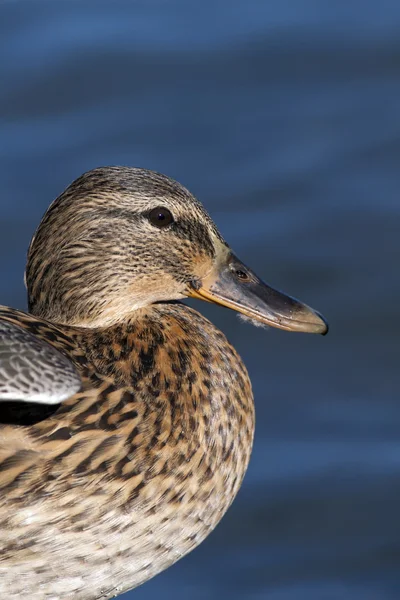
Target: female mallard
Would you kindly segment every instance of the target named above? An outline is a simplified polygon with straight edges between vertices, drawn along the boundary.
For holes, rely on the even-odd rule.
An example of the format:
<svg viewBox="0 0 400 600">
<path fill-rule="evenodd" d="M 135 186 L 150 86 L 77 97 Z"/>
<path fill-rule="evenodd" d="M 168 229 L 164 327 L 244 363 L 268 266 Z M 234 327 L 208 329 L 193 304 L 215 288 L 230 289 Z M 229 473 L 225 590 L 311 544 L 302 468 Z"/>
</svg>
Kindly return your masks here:
<svg viewBox="0 0 400 600">
<path fill-rule="evenodd" d="M 192 295 L 235 309 L 254 320 L 288 330 L 321 333 L 328 331 L 324 320 L 309 307 L 270 288 L 236 258 L 201 205 L 184 187 L 162 175 L 141 169 L 112 167 L 96 169 L 77 179 L 48 209 L 31 243 L 28 254 L 26 277 L 30 315 L 4 306 L 0 311 L 0 595 L 9 600 L 26 597 L 31 600 L 111 598 L 151 578 L 197 546 L 215 527 L 235 497 L 247 467 L 252 445 L 254 422 L 253 398 L 247 372 L 237 353 L 221 332 L 197 312 L 177 301 Z"/>
</svg>

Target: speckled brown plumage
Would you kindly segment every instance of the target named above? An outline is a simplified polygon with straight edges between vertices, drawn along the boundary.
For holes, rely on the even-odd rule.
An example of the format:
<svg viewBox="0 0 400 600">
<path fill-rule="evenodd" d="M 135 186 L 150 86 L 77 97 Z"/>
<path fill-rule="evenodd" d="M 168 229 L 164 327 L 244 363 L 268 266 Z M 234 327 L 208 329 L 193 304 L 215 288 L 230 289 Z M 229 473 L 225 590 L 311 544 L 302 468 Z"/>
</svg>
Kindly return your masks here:
<svg viewBox="0 0 400 600">
<path fill-rule="evenodd" d="M 214 256 L 214 242 L 224 243 L 204 211 L 182 187 L 161 176 L 150 174 L 157 186 L 145 177 L 136 182 L 137 203 L 132 213 L 132 182 L 122 183 L 132 172 L 117 170 L 110 175 L 106 170 L 90 174 L 75 184 L 51 206 L 31 246 L 27 274 L 30 309 L 39 317 L 3 307 L 0 318 L 17 324 L 60 350 L 72 360 L 82 377 L 82 390 L 58 407 L 6 402 L 0 405 L 0 578 L 1 597 L 12 599 L 28 596 L 31 600 L 58 598 L 92 599 L 111 597 L 148 579 L 196 546 L 220 520 L 238 490 L 250 457 L 253 432 L 253 403 L 248 375 L 236 352 L 217 329 L 197 312 L 179 303 L 158 303 L 115 315 L 105 327 L 70 326 L 66 323 L 96 319 L 106 291 L 114 286 L 121 298 L 123 285 L 132 286 L 132 271 L 143 272 L 146 261 L 150 278 L 162 270 L 165 284 L 169 274 L 187 280 L 183 263 L 207 261 Z M 132 235 L 132 222 L 137 228 L 137 213 L 145 210 L 146 194 L 152 200 L 158 194 L 186 211 L 186 221 L 169 256 L 159 265 L 149 243 Z M 135 265 L 128 264 L 129 252 L 135 252 Z M 94 261 L 108 273 L 103 278 Z M 164 239 L 156 244 L 165 253 Z M 198 216 L 205 222 L 196 228 Z"/>
<path fill-rule="evenodd" d="M 47 417 L 29 426 L 8 425 L 1 428 L 0 449 L 0 529 L 1 533 L 0 588 L 6 598 L 19 598 L 29 592 L 29 598 L 91 598 L 110 597 L 144 581 L 196 546 L 214 527 L 228 507 L 239 487 L 250 456 L 254 416 L 248 377 L 234 350 L 209 322 L 191 309 L 179 304 L 161 304 L 138 311 L 130 322 L 101 331 L 86 331 L 82 328 L 57 328 L 17 311 L 2 309 L 0 317 L 20 324 L 70 356 L 82 375 L 83 389 Z M 42 586 L 31 586 L 36 575 Z"/>
<path fill-rule="evenodd" d="M 288 329 L 326 333 L 326 324 L 313 310 L 265 285 L 234 256 L 200 203 L 183 187 L 163 175 L 139 169 L 108 167 L 89 172 L 74 182 L 48 209 L 30 245 L 26 275 L 30 315 L 7 307 L 0 308 L 0 375 L 4 388 L 19 368 L 20 393 L 18 402 L 0 393 L 0 597 L 15 600 L 26 597 L 32 600 L 90 600 L 111 598 L 149 579 L 198 545 L 220 520 L 237 493 L 248 464 L 252 446 L 254 423 L 253 397 L 247 372 L 237 353 L 218 329 L 194 310 L 178 302 L 189 295 L 221 303 L 255 319 Z M 54 404 L 54 382 L 61 380 L 66 357 L 74 390 L 61 404 Z M 17 361 L 6 332 L 19 333 L 13 339 L 26 340 L 26 353 Z M 26 364 L 30 357 L 35 358 L 35 370 L 45 360 L 46 374 L 37 382 Z M 42 404 L 32 402 L 32 388 Z M 52 378 L 51 364 L 57 371 L 57 378 Z"/>
</svg>

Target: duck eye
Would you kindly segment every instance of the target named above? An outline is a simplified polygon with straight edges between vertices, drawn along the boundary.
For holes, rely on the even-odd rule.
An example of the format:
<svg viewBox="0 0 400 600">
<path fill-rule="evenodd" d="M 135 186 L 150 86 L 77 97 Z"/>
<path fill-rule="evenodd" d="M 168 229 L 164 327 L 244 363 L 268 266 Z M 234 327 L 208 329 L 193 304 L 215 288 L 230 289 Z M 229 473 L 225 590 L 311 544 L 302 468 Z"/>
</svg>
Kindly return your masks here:
<svg viewBox="0 0 400 600">
<path fill-rule="evenodd" d="M 167 208 L 163 207 L 156 207 L 149 212 L 148 217 L 152 225 L 153 225 L 159 228 L 164 228 L 173 223 L 174 219 L 171 212 Z"/>
</svg>

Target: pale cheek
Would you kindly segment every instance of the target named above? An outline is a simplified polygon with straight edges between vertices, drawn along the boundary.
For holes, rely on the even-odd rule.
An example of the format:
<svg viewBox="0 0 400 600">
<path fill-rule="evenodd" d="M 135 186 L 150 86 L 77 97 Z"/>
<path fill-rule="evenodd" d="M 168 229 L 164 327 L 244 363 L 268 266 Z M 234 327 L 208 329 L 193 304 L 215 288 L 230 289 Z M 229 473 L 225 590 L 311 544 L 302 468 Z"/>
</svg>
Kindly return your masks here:
<svg viewBox="0 0 400 600">
<path fill-rule="evenodd" d="M 214 269 L 214 260 L 207 256 L 198 256 L 191 260 L 191 273 L 199 279 L 202 280 L 206 279 Z"/>
</svg>

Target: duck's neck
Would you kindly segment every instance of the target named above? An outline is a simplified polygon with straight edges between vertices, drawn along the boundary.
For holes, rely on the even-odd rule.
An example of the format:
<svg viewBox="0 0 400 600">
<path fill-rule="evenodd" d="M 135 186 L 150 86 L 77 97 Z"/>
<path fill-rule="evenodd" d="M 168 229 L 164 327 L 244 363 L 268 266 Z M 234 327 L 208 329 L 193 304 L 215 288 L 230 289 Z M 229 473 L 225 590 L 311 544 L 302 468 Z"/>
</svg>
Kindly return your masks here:
<svg viewBox="0 0 400 600">
<path fill-rule="evenodd" d="M 124 386 L 138 399 L 136 409 L 143 410 L 142 424 L 143 428 L 155 429 L 154 440 L 168 440 L 169 444 L 179 444 L 179 451 L 187 462 L 190 455 L 200 451 L 199 456 L 207 452 L 212 459 L 211 469 L 234 469 L 238 476 L 230 479 L 232 485 L 239 485 L 247 467 L 252 445 L 254 422 L 254 412 L 252 392 L 247 372 L 240 358 L 221 332 L 200 314 L 183 304 L 158 304 L 138 311 L 124 324 L 101 330 L 77 330 L 75 336 L 89 360 L 100 374 L 112 377 L 115 386 Z M 116 401 L 121 402 L 119 394 Z"/>
</svg>

